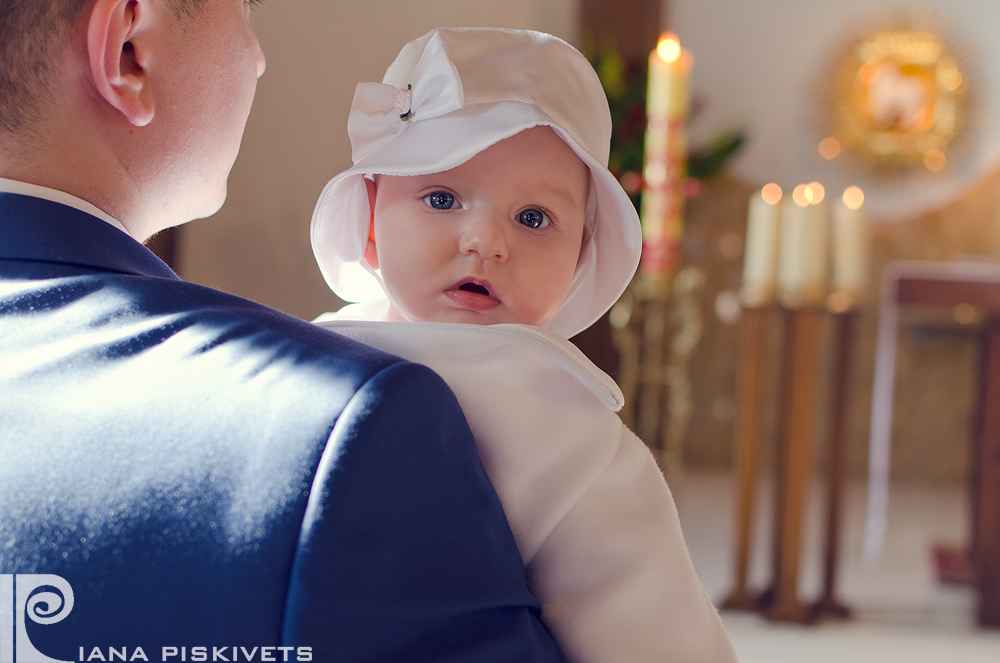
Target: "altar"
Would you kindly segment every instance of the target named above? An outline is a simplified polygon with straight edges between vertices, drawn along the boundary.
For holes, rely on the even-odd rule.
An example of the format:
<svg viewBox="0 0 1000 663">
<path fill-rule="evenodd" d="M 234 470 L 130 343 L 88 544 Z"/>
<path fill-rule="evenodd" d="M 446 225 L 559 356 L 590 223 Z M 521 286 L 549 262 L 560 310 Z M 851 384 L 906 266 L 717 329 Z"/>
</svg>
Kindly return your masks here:
<svg viewBox="0 0 1000 663">
<path fill-rule="evenodd" d="M 892 421 L 892 401 L 895 372 L 895 353 L 899 306 L 916 306 L 952 308 L 956 306 L 978 308 L 985 316 L 982 338 L 977 407 L 974 420 L 970 475 L 972 537 L 969 543 L 969 554 L 977 596 L 977 619 L 981 625 L 1000 626 L 1000 265 L 984 263 L 900 261 L 888 264 L 883 274 L 873 401 L 869 467 L 870 473 L 868 527 L 866 533 L 866 554 L 870 557 L 878 554 L 886 526 Z"/>
</svg>

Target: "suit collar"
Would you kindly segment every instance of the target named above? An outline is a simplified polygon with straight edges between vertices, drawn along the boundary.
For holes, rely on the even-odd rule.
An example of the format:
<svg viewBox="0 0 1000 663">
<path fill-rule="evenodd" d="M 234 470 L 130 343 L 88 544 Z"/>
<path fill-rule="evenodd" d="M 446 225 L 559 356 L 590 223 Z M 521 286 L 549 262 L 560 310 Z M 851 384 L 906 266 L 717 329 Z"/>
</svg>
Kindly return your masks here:
<svg viewBox="0 0 1000 663">
<path fill-rule="evenodd" d="M 11 179 L 0 177 L 0 193 L 12 193 L 30 196 L 59 203 L 79 210 L 101 219 L 118 229 L 127 233 L 127 229 L 116 219 L 94 205 L 74 195 L 58 190 L 47 187 Z"/>
<path fill-rule="evenodd" d="M 26 195 L 0 192 L 0 259 L 15 259 L 72 264 L 109 271 L 171 279 L 180 279 L 169 267 L 141 244 L 105 221 L 78 209 L 56 202 Z"/>
</svg>

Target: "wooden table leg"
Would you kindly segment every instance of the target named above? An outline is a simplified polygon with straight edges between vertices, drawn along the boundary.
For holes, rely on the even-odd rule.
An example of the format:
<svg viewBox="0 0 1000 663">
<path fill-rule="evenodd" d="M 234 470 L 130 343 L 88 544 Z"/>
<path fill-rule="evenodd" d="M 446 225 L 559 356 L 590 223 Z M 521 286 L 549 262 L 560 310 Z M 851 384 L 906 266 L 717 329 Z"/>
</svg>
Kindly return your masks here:
<svg viewBox="0 0 1000 663">
<path fill-rule="evenodd" d="M 737 389 L 737 416 L 734 439 L 736 485 L 735 586 L 730 595 L 722 604 L 722 608 L 751 610 L 757 608 L 757 597 L 748 590 L 749 553 L 751 544 L 754 506 L 760 447 L 766 325 L 769 309 L 757 308 L 745 308 L 741 321 L 739 355 L 739 373 Z"/>
<path fill-rule="evenodd" d="M 859 314 L 854 310 L 834 315 L 835 352 L 833 359 L 835 370 L 828 472 L 826 503 L 826 521 L 823 590 L 820 597 L 812 606 L 813 616 L 830 615 L 847 618 L 851 611 L 836 598 L 836 580 L 838 565 L 841 516 L 847 460 L 850 390 L 854 359 L 854 349 Z"/>
<path fill-rule="evenodd" d="M 974 505 L 974 525 L 972 558 L 978 595 L 977 618 L 980 624 L 987 626 L 1000 626 L 1000 318 L 991 318 L 987 326 L 981 388 L 980 410 L 976 451 L 973 457 L 975 479 L 973 483 Z"/>
<path fill-rule="evenodd" d="M 784 490 L 782 490 L 782 477 L 786 475 L 786 450 L 792 397 L 794 389 L 793 376 L 795 361 L 795 336 L 796 316 L 794 311 L 789 309 L 780 309 L 782 326 L 778 416 L 778 424 L 774 441 L 774 480 L 772 514 L 773 518 L 771 556 L 772 555 L 772 576 L 769 585 L 757 596 L 757 609 L 765 614 L 773 605 L 775 597 L 777 579 L 780 574 L 779 552 L 783 535 Z"/>
<path fill-rule="evenodd" d="M 780 532 L 775 559 L 776 573 L 773 602 L 766 614 L 770 620 L 805 623 L 811 620 L 810 609 L 798 599 L 798 582 L 803 520 L 811 467 L 811 450 L 815 415 L 816 383 L 820 334 L 824 313 L 818 309 L 793 311 L 793 337 L 785 342 L 791 342 L 794 359 L 791 369 L 791 385 L 782 463 L 782 474 L 779 478 Z"/>
</svg>

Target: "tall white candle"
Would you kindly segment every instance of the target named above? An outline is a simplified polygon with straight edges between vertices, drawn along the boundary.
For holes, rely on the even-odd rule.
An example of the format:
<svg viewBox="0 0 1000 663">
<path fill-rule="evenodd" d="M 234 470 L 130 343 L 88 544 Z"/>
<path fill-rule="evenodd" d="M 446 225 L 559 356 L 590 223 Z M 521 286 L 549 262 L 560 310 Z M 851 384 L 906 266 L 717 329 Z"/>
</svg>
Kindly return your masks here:
<svg viewBox="0 0 1000 663">
<path fill-rule="evenodd" d="M 810 215 L 807 204 L 803 205 L 793 200 L 786 200 L 782 206 L 780 226 L 777 277 L 777 297 L 783 305 L 791 307 L 800 305 L 803 301 L 806 279 L 806 264 L 808 252 L 808 228 Z"/>
<path fill-rule="evenodd" d="M 793 193 L 792 200 L 787 201 L 782 208 L 778 258 L 777 291 L 779 301 L 786 307 L 798 307 L 802 305 L 819 303 L 825 295 L 828 263 L 827 252 L 828 212 L 820 196 L 818 204 L 810 204 L 814 198 L 807 185 L 799 185 Z"/>
<path fill-rule="evenodd" d="M 859 297 L 866 288 L 868 280 L 868 265 L 870 253 L 870 241 L 868 224 L 863 208 L 863 193 L 856 187 L 850 187 L 834 206 L 833 213 L 833 291 L 847 293 L 854 298 Z"/>
<path fill-rule="evenodd" d="M 683 232 L 684 198 L 681 183 L 686 174 L 687 136 L 687 122 L 690 106 L 690 76 L 693 59 L 690 52 L 682 48 L 675 35 L 664 34 L 650 56 L 647 98 L 647 124 L 644 146 L 644 182 L 640 214 L 643 246 L 640 267 L 640 276 L 659 287 L 665 286 L 680 264 L 680 249 Z"/>
<path fill-rule="evenodd" d="M 772 299 L 774 295 L 780 210 L 781 190 L 776 184 L 769 184 L 758 194 L 751 197 L 749 205 L 741 297 L 745 305 L 753 307 L 763 305 Z"/>
<path fill-rule="evenodd" d="M 829 208 L 825 200 L 811 204 L 807 209 L 809 219 L 807 229 L 808 233 L 806 271 L 803 295 L 807 302 L 816 303 L 821 302 L 825 297 L 827 288 L 829 265 Z"/>
</svg>

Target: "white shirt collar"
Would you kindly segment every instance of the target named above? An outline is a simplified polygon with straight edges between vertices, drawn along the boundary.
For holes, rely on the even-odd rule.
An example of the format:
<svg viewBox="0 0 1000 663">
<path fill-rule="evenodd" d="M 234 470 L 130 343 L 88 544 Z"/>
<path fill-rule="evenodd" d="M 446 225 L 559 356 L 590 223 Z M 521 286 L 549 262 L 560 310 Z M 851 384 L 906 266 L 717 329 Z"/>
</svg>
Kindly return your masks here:
<svg viewBox="0 0 1000 663">
<path fill-rule="evenodd" d="M 7 193 L 24 195 L 59 203 L 76 209 L 96 217 L 108 223 L 124 233 L 128 234 L 127 230 L 120 222 L 90 203 L 70 194 L 50 188 L 0 177 L 0 193 Z"/>
</svg>

